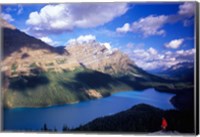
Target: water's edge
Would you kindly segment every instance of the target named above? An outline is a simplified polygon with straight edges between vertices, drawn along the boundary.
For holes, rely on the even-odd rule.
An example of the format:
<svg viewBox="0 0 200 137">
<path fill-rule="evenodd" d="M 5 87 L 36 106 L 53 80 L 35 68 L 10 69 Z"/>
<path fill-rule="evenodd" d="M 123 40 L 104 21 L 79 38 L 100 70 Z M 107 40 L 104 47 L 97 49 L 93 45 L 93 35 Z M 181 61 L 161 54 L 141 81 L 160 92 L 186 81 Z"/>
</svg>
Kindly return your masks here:
<svg viewBox="0 0 200 137">
<path fill-rule="evenodd" d="M 127 91 L 117 92 L 108 97 L 104 97 L 99 99 L 91 100 L 86 101 L 72 104 L 67 104 L 51 106 L 47 107 L 29 108 L 14 108 L 10 109 L 4 108 L 4 120 L 5 130 L 38 130 L 42 128 L 44 124 L 47 124 L 49 128 L 55 129 L 62 130 L 63 126 L 66 125 L 71 128 L 74 128 L 87 123 L 97 118 L 104 116 L 112 115 L 122 111 L 127 110 L 132 107 L 139 104 L 144 103 L 164 110 L 171 109 L 175 109 L 170 100 L 175 94 L 163 93 L 158 92 L 153 89 L 149 89 L 142 92 L 132 91 Z"/>
</svg>

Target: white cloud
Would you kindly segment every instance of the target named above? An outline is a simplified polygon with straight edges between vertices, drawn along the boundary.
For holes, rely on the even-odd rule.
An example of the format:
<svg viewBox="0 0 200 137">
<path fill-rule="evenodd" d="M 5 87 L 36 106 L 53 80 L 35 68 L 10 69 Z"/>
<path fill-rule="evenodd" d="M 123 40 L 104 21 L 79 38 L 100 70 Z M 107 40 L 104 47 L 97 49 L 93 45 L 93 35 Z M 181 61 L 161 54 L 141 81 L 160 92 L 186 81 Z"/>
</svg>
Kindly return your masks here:
<svg viewBox="0 0 200 137">
<path fill-rule="evenodd" d="M 95 42 L 96 41 L 96 37 L 94 35 L 88 34 L 90 35 L 82 35 L 75 39 L 72 39 L 68 40 L 67 44 L 81 44 Z"/>
<path fill-rule="evenodd" d="M 175 39 L 171 41 L 170 42 L 165 44 L 165 47 L 168 48 L 175 49 L 179 48 L 184 41 L 184 39 Z"/>
<path fill-rule="evenodd" d="M 175 23 L 179 21 L 183 21 L 183 25 L 186 26 L 188 26 L 192 24 L 193 23 L 193 19 L 189 18 L 192 17 L 194 15 L 195 11 L 195 7 L 196 3 L 194 2 L 185 2 L 179 6 L 179 9 L 177 13 L 176 14 L 166 15 L 157 15 L 159 16 L 154 15 L 150 15 L 146 17 L 141 18 L 138 20 L 131 23 L 126 23 L 121 27 L 116 28 L 116 32 L 123 33 L 131 32 L 136 33 L 140 33 L 145 37 L 147 37 L 157 35 L 165 35 L 166 33 L 164 29 L 163 30 L 164 25 L 171 23 Z"/>
<path fill-rule="evenodd" d="M 177 54 L 176 58 L 179 59 L 193 60 L 194 60 L 195 49 L 190 49 L 192 50 L 180 50 L 176 51 L 176 56 Z"/>
<path fill-rule="evenodd" d="M 7 12 L 9 12 L 13 10 L 11 7 L 8 7 L 4 10 Z"/>
<path fill-rule="evenodd" d="M 185 2 L 185 3 L 179 6 L 179 9 L 178 14 L 184 16 L 190 17 L 194 15 L 195 9 L 195 2 Z"/>
<path fill-rule="evenodd" d="M 23 6 L 22 5 L 18 5 L 18 9 L 17 13 L 18 15 L 22 14 L 23 10 Z"/>
<path fill-rule="evenodd" d="M 59 43 L 57 41 L 53 41 L 53 40 L 46 36 L 47 37 L 42 37 L 39 39 L 46 43 L 52 46 L 56 46 L 54 47 L 59 46 Z"/>
<path fill-rule="evenodd" d="M 153 49 L 155 48 L 150 47 L 148 50 L 148 52 L 152 55 L 156 55 L 157 54 L 157 50 Z"/>
<path fill-rule="evenodd" d="M 194 60 L 195 49 L 181 50 L 180 50 L 173 52 L 169 51 L 165 51 L 157 52 L 159 51 L 152 47 L 151 47 L 147 49 L 146 50 L 141 48 L 139 49 L 132 48 L 132 50 L 130 49 L 125 52 L 130 56 L 130 57 L 136 64 L 137 65 L 145 70 L 151 70 L 162 69 L 164 70 L 170 68 L 170 67 L 179 63 L 188 62 L 193 62 Z"/>
<path fill-rule="evenodd" d="M 112 48 L 110 44 L 111 43 L 104 42 L 106 43 L 100 43 L 100 44 L 105 46 L 108 50 L 111 50 Z"/>
<path fill-rule="evenodd" d="M 131 27 L 131 30 L 134 32 L 141 32 L 145 37 L 155 35 L 161 35 L 165 34 L 165 32 L 162 28 L 164 24 L 165 24 L 167 20 L 167 16 L 163 15 L 158 16 L 150 15 L 150 16 L 143 18 L 142 17 L 139 21 L 133 22 L 133 23 Z"/>
<path fill-rule="evenodd" d="M 3 11 L 0 15 L 0 17 L 1 17 L 7 21 L 10 22 L 14 21 L 13 17 L 9 14 L 3 13 Z"/>
<path fill-rule="evenodd" d="M 15 8 L 12 6 L 7 6 L 5 10 L 5 12 L 9 13 L 12 12 L 17 12 L 17 8 Z"/>
<path fill-rule="evenodd" d="M 127 4 L 123 3 L 108 3 L 104 4 L 102 3 L 100 4 L 66 4 L 48 5 L 44 7 L 38 12 L 36 11 L 29 14 L 29 18 L 26 22 L 29 26 L 31 31 L 36 32 L 45 33 L 43 32 L 50 33 L 60 33 L 66 31 L 71 31 L 75 28 L 90 28 L 102 25 L 113 20 L 115 18 L 119 16 L 124 14 L 128 9 L 128 8 Z"/>
<path fill-rule="evenodd" d="M 130 31 L 130 24 L 129 23 L 125 23 L 120 29 L 120 27 L 116 29 L 117 32 L 122 33 L 126 33 Z"/>
<path fill-rule="evenodd" d="M 148 16 L 144 18 L 138 19 L 140 20 L 133 22 L 130 26 L 128 23 L 124 24 L 124 26 L 120 28 L 117 28 L 116 31 L 119 32 L 124 32 L 122 33 L 131 32 L 135 32 L 142 33 L 144 37 L 146 37 L 156 35 L 164 35 L 165 33 L 165 32 L 162 28 L 167 22 L 168 16 L 162 15 L 159 16 L 151 15 L 149 16 Z"/>
</svg>

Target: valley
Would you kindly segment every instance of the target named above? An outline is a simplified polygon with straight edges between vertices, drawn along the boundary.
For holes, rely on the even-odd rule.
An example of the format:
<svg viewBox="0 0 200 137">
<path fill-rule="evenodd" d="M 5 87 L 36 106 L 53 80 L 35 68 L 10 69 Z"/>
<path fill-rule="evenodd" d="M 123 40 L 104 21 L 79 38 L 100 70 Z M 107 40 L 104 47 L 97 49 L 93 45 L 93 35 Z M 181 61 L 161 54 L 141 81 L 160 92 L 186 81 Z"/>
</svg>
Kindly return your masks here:
<svg viewBox="0 0 200 137">
<path fill-rule="evenodd" d="M 3 91 L 4 99 L 3 97 L 4 107 L 14 108 L 17 107 L 40 107 L 84 101 L 108 96 L 117 91 L 133 90 L 144 90 L 150 88 L 154 88 L 159 91 L 170 92 L 177 94 L 183 91 L 192 92 L 193 84 L 189 82 L 187 83 L 156 76 L 146 72 L 137 66 L 127 55 L 116 49 L 109 49 L 103 44 L 96 41 L 93 41 L 89 43 L 72 43 L 64 47 L 53 47 L 39 40 L 20 31 L 11 25 L 1 19 L 3 31 L 3 60 L 1 63 L 1 70 L 3 78 Z M 173 102 L 177 102 L 175 97 Z"/>
<path fill-rule="evenodd" d="M 1 97 L 2 118 L 1 130 L 7 132 L 31 132 L 82 133 L 86 132 L 91 133 L 121 134 L 174 135 L 181 134 L 186 135 L 190 135 L 198 134 L 198 76 L 198 46 L 197 33 L 195 29 L 198 26 L 195 20 L 198 19 L 197 15 L 198 2 L 161 2 L 121 2 L 97 3 L 93 2 L 87 3 L 82 2 L 74 3 L 23 3 L 1 4 L 0 21 L 1 60 L 0 64 L 1 78 Z"/>
</svg>

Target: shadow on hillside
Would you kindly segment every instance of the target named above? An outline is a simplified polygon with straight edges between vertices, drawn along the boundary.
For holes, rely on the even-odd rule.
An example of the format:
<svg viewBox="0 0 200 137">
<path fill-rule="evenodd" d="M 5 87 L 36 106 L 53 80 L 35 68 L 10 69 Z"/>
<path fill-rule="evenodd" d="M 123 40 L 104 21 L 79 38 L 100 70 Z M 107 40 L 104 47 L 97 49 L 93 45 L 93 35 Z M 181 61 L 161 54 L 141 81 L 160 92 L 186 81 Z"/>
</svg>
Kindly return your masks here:
<svg viewBox="0 0 200 137">
<path fill-rule="evenodd" d="M 64 87 L 70 90 L 71 91 L 84 91 L 83 88 L 84 88 L 82 84 L 77 82 L 69 82 L 59 81 L 58 83 Z"/>
<path fill-rule="evenodd" d="M 24 91 L 28 89 L 33 89 L 38 87 L 39 86 L 48 84 L 50 82 L 48 78 L 46 76 L 40 75 L 39 76 L 37 75 L 35 76 L 21 76 L 13 78 L 10 78 L 10 81 L 9 88 L 15 91 L 20 91 L 18 92 Z"/>
<path fill-rule="evenodd" d="M 141 78 L 134 78 L 134 79 L 133 81 L 133 77 L 127 76 L 122 76 L 124 77 L 119 77 L 118 80 L 126 84 L 132 88 L 132 89 L 137 90 L 144 90 L 151 87 L 150 85 L 148 86 L 149 85 L 145 85 L 143 84 L 147 82 L 145 79 Z"/>
<path fill-rule="evenodd" d="M 84 85 L 79 82 L 71 82 L 67 81 L 69 82 L 58 81 L 60 82 L 58 83 L 66 89 L 70 90 L 72 92 L 77 96 L 80 101 L 85 101 L 90 99 L 92 98 L 88 96 L 85 92 L 86 87 L 84 87 Z"/>
<path fill-rule="evenodd" d="M 118 81 L 110 76 L 111 75 L 106 74 L 96 71 L 92 72 L 83 72 L 76 74 L 75 79 L 88 86 L 88 87 L 96 89 L 101 88 L 111 89 L 111 88 L 110 84 L 115 85 L 119 84 L 118 83 Z"/>
<path fill-rule="evenodd" d="M 138 67 L 133 65 L 134 64 L 128 64 L 131 69 L 129 71 L 133 73 L 139 74 L 143 74 L 143 79 L 150 80 L 148 81 L 161 82 L 174 83 L 175 81 L 164 77 L 160 77 L 147 72 L 142 69 Z"/>
</svg>

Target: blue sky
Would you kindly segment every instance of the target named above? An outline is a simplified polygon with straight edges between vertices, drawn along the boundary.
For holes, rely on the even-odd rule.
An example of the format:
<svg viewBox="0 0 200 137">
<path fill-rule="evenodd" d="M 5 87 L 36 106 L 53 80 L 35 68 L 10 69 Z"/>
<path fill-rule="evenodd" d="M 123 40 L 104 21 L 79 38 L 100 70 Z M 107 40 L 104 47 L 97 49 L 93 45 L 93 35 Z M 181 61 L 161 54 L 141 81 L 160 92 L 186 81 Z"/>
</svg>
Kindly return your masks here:
<svg viewBox="0 0 200 137">
<path fill-rule="evenodd" d="M 22 31 L 34 36 L 53 46 L 66 46 L 71 41 L 85 40 L 87 42 L 91 40 L 97 41 L 101 43 L 106 43 L 114 49 L 118 49 L 129 55 L 135 62 L 139 66 L 146 70 L 150 71 L 160 69 L 166 69 L 173 65 L 184 62 L 192 62 L 194 59 L 194 29 L 195 3 L 193 2 L 163 3 L 131 3 L 89 4 L 32 4 L 20 5 L 16 4 L 12 5 L 3 5 L 2 8 L 1 17 L 5 19 Z"/>
</svg>

